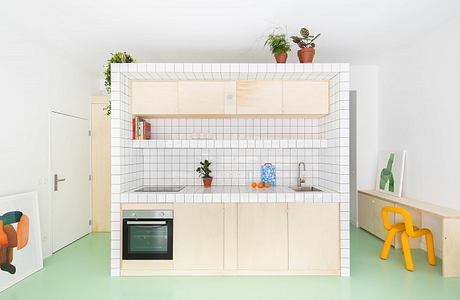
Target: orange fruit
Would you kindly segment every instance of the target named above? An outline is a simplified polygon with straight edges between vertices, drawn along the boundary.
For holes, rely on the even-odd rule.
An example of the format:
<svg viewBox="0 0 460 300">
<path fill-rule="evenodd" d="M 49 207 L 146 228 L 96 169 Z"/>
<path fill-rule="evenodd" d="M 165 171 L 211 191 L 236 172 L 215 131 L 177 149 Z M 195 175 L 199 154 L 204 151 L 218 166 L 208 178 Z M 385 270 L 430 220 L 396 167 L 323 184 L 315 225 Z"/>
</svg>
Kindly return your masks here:
<svg viewBox="0 0 460 300">
<path fill-rule="evenodd" d="M 256 182 L 252 182 L 251 185 L 252 188 L 256 188 L 257 187 L 257 183 Z"/>
<path fill-rule="evenodd" d="M 270 188 L 271 186 L 272 185 L 268 182 L 265 183 L 265 188 Z"/>
<path fill-rule="evenodd" d="M 263 182 L 259 182 L 258 184 L 258 188 L 263 188 L 264 185 Z"/>
</svg>

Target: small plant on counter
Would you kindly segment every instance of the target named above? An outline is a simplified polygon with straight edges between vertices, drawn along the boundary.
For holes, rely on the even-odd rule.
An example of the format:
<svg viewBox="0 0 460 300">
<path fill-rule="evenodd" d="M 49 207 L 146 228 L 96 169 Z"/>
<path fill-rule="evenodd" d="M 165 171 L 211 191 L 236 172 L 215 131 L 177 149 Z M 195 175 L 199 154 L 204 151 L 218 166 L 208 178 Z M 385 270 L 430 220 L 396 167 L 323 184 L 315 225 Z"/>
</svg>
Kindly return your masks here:
<svg viewBox="0 0 460 300">
<path fill-rule="evenodd" d="M 114 63 L 135 63 L 136 61 L 131 55 L 126 53 L 127 52 L 114 52 L 116 53 L 111 53 L 111 58 L 107 60 L 107 63 L 105 73 L 104 71 L 105 77 L 105 87 L 108 94 L 112 93 L 111 92 L 111 64 Z M 103 110 L 106 110 L 107 115 L 111 116 L 111 104 L 109 101 L 109 105 Z"/>
<path fill-rule="evenodd" d="M 314 35 L 310 35 L 309 29 L 305 28 L 301 28 L 300 31 L 300 37 L 296 36 L 291 36 L 292 41 L 298 45 L 300 49 L 298 52 L 299 61 L 302 63 L 311 63 L 315 54 L 315 46 L 316 46 L 314 42 L 321 34 Z"/>
<path fill-rule="evenodd" d="M 205 160 L 200 162 L 200 167 L 197 168 L 196 171 L 203 180 L 204 187 L 207 188 L 211 187 L 212 181 L 213 178 L 209 174 L 213 172 L 209 169 L 209 167 L 212 163 L 207 160 Z"/>
<path fill-rule="evenodd" d="M 285 34 L 280 34 L 282 33 L 276 34 L 275 31 L 273 33 L 267 36 L 267 40 L 265 42 L 264 46 L 269 46 L 272 53 L 275 57 L 277 63 L 286 63 L 287 58 L 288 54 L 287 53 L 291 51 L 291 46 L 288 39 L 287 39 Z"/>
</svg>

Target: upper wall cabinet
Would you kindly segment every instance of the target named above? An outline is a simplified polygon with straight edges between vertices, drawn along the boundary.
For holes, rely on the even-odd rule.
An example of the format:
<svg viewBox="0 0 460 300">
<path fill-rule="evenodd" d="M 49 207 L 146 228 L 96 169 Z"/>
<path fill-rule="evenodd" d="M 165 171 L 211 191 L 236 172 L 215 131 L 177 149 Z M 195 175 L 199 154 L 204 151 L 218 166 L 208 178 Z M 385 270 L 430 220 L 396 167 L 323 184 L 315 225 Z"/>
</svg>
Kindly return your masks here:
<svg viewBox="0 0 460 300">
<path fill-rule="evenodd" d="M 174 81 L 133 81 L 131 86 L 132 92 L 132 99 L 131 103 L 132 107 L 132 114 L 139 115 L 169 115 L 178 113 L 178 82 Z"/>
<path fill-rule="evenodd" d="M 328 81 L 283 81 L 283 114 L 300 114 L 321 115 L 329 114 L 329 85 Z"/>
<path fill-rule="evenodd" d="M 248 80 L 246 81 L 134 81 L 131 86 L 132 90 L 131 96 L 132 113 L 136 115 L 154 116 L 169 115 L 258 115 L 300 115 L 321 116 L 329 113 L 329 81 L 264 81 Z"/>
<path fill-rule="evenodd" d="M 237 114 L 246 115 L 280 114 L 282 113 L 282 105 L 283 85 L 281 81 L 253 81 L 237 81 L 236 88 Z"/>
<path fill-rule="evenodd" d="M 178 84 L 179 114 L 193 115 L 198 114 L 214 114 L 219 115 L 236 113 L 235 94 L 235 82 L 229 81 L 180 81 Z"/>
</svg>

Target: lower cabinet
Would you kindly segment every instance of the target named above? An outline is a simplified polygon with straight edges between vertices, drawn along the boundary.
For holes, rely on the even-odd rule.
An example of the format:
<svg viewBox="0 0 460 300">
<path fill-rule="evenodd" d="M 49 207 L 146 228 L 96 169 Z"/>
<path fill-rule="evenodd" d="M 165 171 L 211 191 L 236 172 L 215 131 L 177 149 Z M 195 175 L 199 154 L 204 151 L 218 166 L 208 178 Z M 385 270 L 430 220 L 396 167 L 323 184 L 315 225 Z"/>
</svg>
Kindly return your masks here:
<svg viewBox="0 0 460 300">
<path fill-rule="evenodd" d="M 401 207 L 409 211 L 412 217 L 413 225 L 416 226 L 421 227 L 421 217 L 420 213 L 414 209 L 402 205 L 398 205 L 392 202 L 386 201 L 382 199 L 362 192 L 358 192 L 358 222 L 359 226 L 374 235 L 383 240 L 386 240 L 387 232 L 383 225 L 382 216 L 381 212 L 383 207 L 387 206 L 396 207 Z M 391 224 L 403 222 L 403 218 L 398 214 L 390 213 L 389 219 Z M 420 239 L 409 239 L 411 248 L 420 248 Z M 397 248 L 401 247 L 400 235 L 397 234 L 392 244 Z"/>
<path fill-rule="evenodd" d="M 289 267 L 290 270 L 337 270 L 340 268 L 339 251 L 339 207 L 338 203 L 322 203 L 320 204 L 288 203 L 288 213 Z"/>
<path fill-rule="evenodd" d="M 240 203 L 238 206 L 238 269 L 245 270 L 284 270 L 288 269 L 288 244 L 287 221 L 287 203 Z"/>
<path fill-rule="evenodd" d="M 299 275 L 303 274 L 332 275 L 340 275 L 339 216 L 339 203 L 208 203 L 175 203 L 165 205 L 165 209 L 174 209 L 173 246 L 173 260 L 156 260 L 122 261 L 122 274 L 127 275 L 198 274 L 220 275 L 255 274 L 266 274 Z M 162 204 L 143 205 L 141 209 L 160 209 Z"/>
<path fill-rule="evenodd" d="M 362 193 L 358 193 L 358 223 L 360 227 L 371 233 L 384 240 L 386 238 L 387 232 L 383 225 L 381 212 L 383 207 L 388 206 L 394 207 L 394 204 L 390 202 Z M 395 224 L 395 218 L 394 214 L 390 214 L 390 222 Z"/>
<path fill-rule="evenodd" d="M 173 245 L 173 259 L 175 269 L 182 270 L 223 270 L 224 254 L 224 214 L 223 204 L 195 204 L 174 204 L 174 227 L 173 232 L 174 236 Z"/>
</svg>

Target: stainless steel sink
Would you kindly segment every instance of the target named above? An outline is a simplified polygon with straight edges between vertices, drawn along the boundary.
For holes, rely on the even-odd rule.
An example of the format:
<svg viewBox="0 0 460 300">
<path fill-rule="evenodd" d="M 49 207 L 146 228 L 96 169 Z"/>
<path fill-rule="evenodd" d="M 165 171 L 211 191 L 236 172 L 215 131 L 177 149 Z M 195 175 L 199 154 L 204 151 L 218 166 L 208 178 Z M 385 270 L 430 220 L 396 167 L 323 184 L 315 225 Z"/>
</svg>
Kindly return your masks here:
<svg viewBox="0 0 460 300">
<path fill-rule="evenodd" d="M 134 190 L 134 192 L 178 192 L 184 188 L 184 186 L 147 186 Z"/>
<path fill-rule="evenodd" d="M 315 187 L 309 186 L 289 186 L 289 188 L 297 192 L 321 192 L 321 190 Z"/>
</svg>

